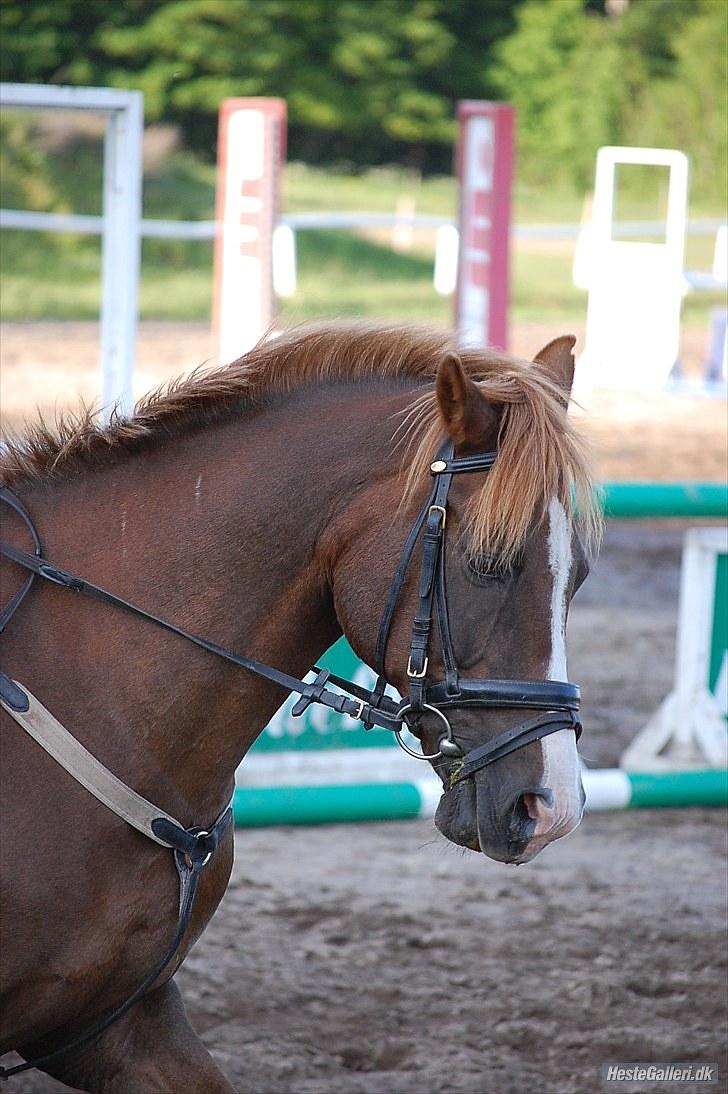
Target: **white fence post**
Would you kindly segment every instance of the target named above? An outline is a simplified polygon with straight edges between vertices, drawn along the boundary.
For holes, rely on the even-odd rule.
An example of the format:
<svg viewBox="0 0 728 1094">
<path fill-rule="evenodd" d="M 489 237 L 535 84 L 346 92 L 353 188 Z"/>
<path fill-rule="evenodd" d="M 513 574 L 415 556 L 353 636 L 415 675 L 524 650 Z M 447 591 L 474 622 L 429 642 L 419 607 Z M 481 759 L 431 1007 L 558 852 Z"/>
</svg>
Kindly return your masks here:
<svg viewBox="0 0 728 1094">
<path fill-rule="evenodd" d="M 2 83 L 0 87 L 0 106 L 38 110 L 57 109 L 96 112 L 107 116 L 104 151 L 101 338 L 102 406 L 107 417 L 114 405 L 128 413 L 133 407 L 133 372 L 135 359 L 140 255 L 143 101 L 142 92 L 102 88 Z M 90 217 L 68 218 L 85 224 L 81 230 L 89 230 Z M 7 228 L 16 225 L 5 219 Z"/>
<path fill-rule="evenodd" d="M 141 253 L 140 227 L 142 194 L 141 186 L 142 170 L 143 97 L 140 92 L 129 92 L 126 109 L 109 112 L 104 143 L 104 184 L 103 203 L 101 349 L 103 365 L 102 400 L 103 412 L 107 417 L 115 404 L 125 414 L 133 410 L 133 377 L 138 306 L 138 288 Z"/>
</svg>

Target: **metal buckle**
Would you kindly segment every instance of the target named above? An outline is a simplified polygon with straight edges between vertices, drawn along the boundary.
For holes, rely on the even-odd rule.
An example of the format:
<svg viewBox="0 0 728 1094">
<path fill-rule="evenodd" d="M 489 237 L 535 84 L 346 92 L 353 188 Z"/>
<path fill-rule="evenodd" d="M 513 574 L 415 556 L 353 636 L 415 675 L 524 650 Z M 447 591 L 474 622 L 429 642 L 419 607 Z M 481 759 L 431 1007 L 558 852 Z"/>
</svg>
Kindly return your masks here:
<svg viewBox="0 0 728 1094">
<path fill-rule="evenodd" d="M 442 517 L 442 529 L 444 530 L 446 523 L 446 517 L 447 515 L 445 507 L 438 505 L 431 505 L 428 512 L 428 515 L 435 511 L 441 513 Z"/>
<path fill-rule="evenodd" d="M 443 460 L 436 460 L 430 465 L 430 470 L 432 474 L 440 474 L 447 469 L 447 463 Z"/>
<path fill-rule="evenodd" d="M 410 655 L 407 666 L 407 676 L 411 679 L 419 679 L 424 678 L 427 672 L 429 660 L 427 656 L 425 657 L 423 669 L 419 672 L 413 672 L 411 663 L 412 661 L 412 656 Z"/>
<path fill-rule="evenodd" d="M 358 699 L 354 699 L 359 705 L 358 711 L 354 714 L 350 715 L 354 720 L 362 720 L 362 716 L 364 711 L 365 704 L 364 700 L 356 698 Z"/>
<path fill-rule="evenodd" d="M 214 852 L 213 850 L 209 850 L 202 861 L 199 862 L 198 867 L 200 869 L 206 865 L 210 860 Z M 200 840 L 210 835 L 209 831 L 203 829 L 195 834 L 195 838 Z M 185 857 L 186 863 L 189 869 L 193 869 L 193 861 L 189 853 L 185 853 Z"/>
</svg>

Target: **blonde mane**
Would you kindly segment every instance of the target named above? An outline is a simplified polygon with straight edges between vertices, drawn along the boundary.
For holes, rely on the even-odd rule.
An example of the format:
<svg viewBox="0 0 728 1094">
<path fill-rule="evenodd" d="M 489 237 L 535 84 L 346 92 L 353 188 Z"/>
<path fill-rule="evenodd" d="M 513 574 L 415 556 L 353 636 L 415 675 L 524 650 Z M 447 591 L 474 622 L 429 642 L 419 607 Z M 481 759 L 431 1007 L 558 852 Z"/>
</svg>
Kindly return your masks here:
<svg viewBox="0 0 728 1094">
<path fill-rule="evenodd" d="M 62 477 L 83 467 L 103 465 L 169 437 L 227 417 L 274 394 L 314 384 L 373 378 L 408 379 L 431 385 L 443 354 L 455 348 L 451 334 L 400 326 L 344 323 L 297 327 L 277 338 L 266 339 L 241 359 L 222 367 L 197 369 L 187 377 L 175 380 L 142 399 L 129 419 L 114 413 L 106 426 L 86 407 L 75 415 L 64 415 L 51 427 L 40 418 L 23 437 L 8 439 L 0 455 L 0 481 L 6 485 Z M 600 525 L 599 508 L 584 440 L 574 430 L 565 413 L 559 392 L 542 369 L 503 354 L 463 349 L 458 354 L 468 375 L 479 384 L 485 398 L 501 411 L 497 461 L 472 503 L 469 519 L 472 549 L 496 555 L 507 563 L 518 550 L 531 524 L 542 517 L 551 497 L 557 497 L 571 518 L 576 510 L 588 541 L 597 540 Z M 443 433 L 434 389 L 430 388 L 416 395 L 400 425 L 410 460 L 405 497 L 410 497 L 429 477 L 429 465 Z"/>
</svg>

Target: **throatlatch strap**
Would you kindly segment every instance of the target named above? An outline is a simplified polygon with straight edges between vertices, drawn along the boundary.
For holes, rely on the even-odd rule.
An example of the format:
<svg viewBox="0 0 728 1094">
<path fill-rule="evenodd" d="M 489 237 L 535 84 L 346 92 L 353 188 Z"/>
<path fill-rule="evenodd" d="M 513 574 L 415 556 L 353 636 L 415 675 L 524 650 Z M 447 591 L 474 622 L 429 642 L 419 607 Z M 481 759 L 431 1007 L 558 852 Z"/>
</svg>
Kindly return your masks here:
<svg viewBox="0 0 728 1094">
<path fill-rule="evenodd" d="M 321 687 L 319 680 L 309 684 L 280 670 L 243 655 L 235 653 L 218 644 L 186 630 L 122 598 L 39 557 L 5 543 L 0 543 L 1 554 L 48 581 L 124 611 L 153 623 L 207 651 L 270 681 L 288 692 L 295 692 L 312 702 L 316 702 L 369 724 L 374 724 L 393 730 L 401 725 L 401 719 L 394 718 L 374 702 L 356 701 Z"/>
</svg>

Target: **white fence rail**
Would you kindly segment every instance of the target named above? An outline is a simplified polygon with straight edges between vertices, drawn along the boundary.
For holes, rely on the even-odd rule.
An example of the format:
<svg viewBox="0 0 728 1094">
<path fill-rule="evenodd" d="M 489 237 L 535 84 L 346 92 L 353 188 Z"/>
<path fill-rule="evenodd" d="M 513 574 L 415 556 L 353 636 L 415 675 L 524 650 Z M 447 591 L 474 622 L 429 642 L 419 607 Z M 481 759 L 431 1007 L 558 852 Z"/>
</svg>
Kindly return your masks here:
<svg viewBox="0 0 728 1094">
<path fill-rule="evenodd" d="M 433 230 L 454 224 L 453 219 L 431 215 L 404 216 L 396 213 L 315 212 L 283 214 L 279 222 L 295 230 L 357 230 L 371 228 L 393 228 L 404 224 L 418 230 Z M 6 209 L 0 209 L 0 228 L 60 232 L 74 232 L 80 234 L 101 234 L 103 227 L 103 218 L 99 216 L 40 212 Z M 186 240 L 214 239 L 216 222 L 212 220 L 189 221 L 141 219 L 141 237 Z M 512 234 L 516 240 L 558 239 L 576 239 L 583 225 L 573 223 L 560 224 L 535 224 L 513 225 Z M 664 234 L 665 224 L 660 221 L 626 221 L 615 225 L 621 235 L 636 237 L 647 235 L 658 237 Z M 695 220 L 688 223 L 687 232 L 693 235 L 714 235 L 724 221 L 718 220 Z"/>
<path fill-rule="evenodd" d="M 404 215 L 395 213 L 323 212 L 282 214 L 274 242 L 274 283 L 277 296 L 293 296 L 296 290 L 296 262 L 295 231 L 332 230 L 395 229 L 404 226 L 410 229 L 436 232 L 436 249 L 433 278 L 436 291 L 441 295 L 451 295 L 455 290 L 458 242 L 457 225 L 449 218 L 431 215 Z M 100 216 L 0 209 L 0 229 L 63 232 L 91 235 L 104 233 L 104 218 Z M 141 238 L 193 241 L 214 240 L 217 223 L 213 220 L 194 221 L 143 219 L 139 222 Z M 581 223 L 513 225 L 511 234 L 514 240 L 577 240 L 583 229 Z M 614 225 L 621 238 L 647 236 L 664 237 L 665 225 L 660 221 L 625 221 Z M 711 273 L 700 271 L 685 271 L 685 287 L 688 292 L 711 292 L 725 287 Z M 687 234 L 712 235 L 719 231 L 723 222 L 719 220 L 695 220 L 687 224 Z M 284 244 L 281 229 L 287 232 Z"/>
</svg>

